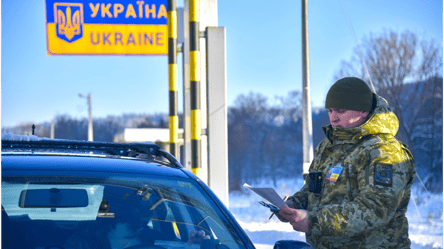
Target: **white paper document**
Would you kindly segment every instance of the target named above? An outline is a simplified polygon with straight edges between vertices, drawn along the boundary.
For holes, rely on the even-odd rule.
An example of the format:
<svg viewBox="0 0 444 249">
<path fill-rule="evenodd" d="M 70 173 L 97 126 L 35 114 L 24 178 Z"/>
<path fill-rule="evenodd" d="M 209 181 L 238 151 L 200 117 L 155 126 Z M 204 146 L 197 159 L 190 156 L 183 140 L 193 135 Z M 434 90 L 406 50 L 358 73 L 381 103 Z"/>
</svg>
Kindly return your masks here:
<svg viewBox="0 0 444 249">
<path fill-rule="evenodd" d="M 279 209 L 283 206 L 287 206 L 283 200 L 277 193 L 273 188 L 254 188 L 249 185 L 245 182 L 243 186 L 259 196 L 267 203 L 271 204 Z"/>
</svg>

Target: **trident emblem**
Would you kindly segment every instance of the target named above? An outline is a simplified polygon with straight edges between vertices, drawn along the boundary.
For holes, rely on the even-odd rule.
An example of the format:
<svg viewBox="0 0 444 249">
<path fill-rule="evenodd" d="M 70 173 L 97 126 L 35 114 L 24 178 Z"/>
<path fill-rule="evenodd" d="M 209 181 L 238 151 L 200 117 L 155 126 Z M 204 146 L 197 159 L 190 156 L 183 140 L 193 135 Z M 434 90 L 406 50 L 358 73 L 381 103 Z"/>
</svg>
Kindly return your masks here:
<svg viewBox="0 0 444 249">
<path fill-rule="evenodd" d="M 70 43 L 75 41 L 81 38 L 82 36 L 83 13 L 83 9 L 81 4 L 63 4 L 59 3 L 55 4 L 56 20 L 56 28 L 57 36 L 62 39 Z"/>
</svg>

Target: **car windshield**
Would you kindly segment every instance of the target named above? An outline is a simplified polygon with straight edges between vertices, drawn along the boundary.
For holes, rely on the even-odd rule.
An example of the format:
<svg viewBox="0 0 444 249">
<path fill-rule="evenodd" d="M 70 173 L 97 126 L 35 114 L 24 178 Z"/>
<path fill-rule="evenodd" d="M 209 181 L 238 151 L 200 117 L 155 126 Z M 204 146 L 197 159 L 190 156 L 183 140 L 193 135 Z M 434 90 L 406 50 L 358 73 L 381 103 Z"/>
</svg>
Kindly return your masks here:
<svg viewBox="0 0 444 249">
<path fill-rule="evenodd" d="M 2 175 L 2 245 L 6 248 L 28 248 L 39 249 L 62 248 L 108 248 L 112 249 L 135 248 L 246 248 L 225 216 L 209 196 L 194 180 L 162 176 L 148 177 L 127 177 L 123 175 L 118 177 L 38 176 L 8 176 Z M 205 239 L 201 241 L 192 240 L 202 235 Z"/>
</svg>

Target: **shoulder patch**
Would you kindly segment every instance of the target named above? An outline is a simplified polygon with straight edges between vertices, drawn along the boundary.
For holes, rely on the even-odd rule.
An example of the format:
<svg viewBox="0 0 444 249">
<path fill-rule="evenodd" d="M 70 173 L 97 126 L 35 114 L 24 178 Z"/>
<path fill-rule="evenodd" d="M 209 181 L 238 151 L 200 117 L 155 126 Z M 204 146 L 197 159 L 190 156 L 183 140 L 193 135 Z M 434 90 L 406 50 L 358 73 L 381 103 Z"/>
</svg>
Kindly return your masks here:
<svg viewBox="0 0 444 249">
<path fill-rule="evenodd" d="M 390 164 L 376 164 L 375 166 L 374 181 L 375 185 L 377 184 L 387 186 L 392 186 L 392 165 Z"/>
</svg>

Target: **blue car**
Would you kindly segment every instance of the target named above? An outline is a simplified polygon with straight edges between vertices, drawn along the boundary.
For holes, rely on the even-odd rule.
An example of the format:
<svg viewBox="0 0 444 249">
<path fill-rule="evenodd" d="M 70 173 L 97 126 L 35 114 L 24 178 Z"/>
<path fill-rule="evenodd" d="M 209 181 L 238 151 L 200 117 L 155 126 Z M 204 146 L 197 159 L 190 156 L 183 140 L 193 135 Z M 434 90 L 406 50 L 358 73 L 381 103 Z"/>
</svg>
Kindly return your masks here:
<svg viewBox="0 0 444 249">
<path fill-rule="evenodd" d="M 221 249 L 254 248 L 253 244 L 229 211 L 206 185 L 196 176 L 183 168 L 181 164 L 170 154 L 153 143 L 114 143 L 43 139 L 32 136 L 13 136 L 8 139 L 2 138 L 2 197 L 2 248 L 59 249 L 141 249 L 164 248 L 207 248 Z"/>
</svg>

